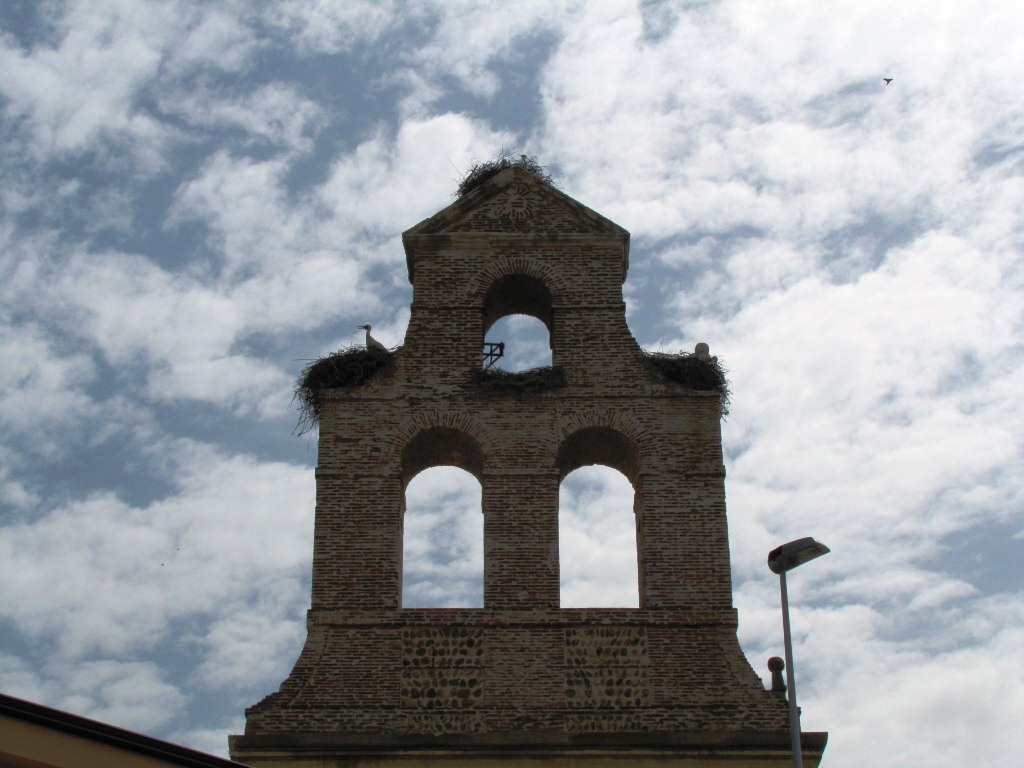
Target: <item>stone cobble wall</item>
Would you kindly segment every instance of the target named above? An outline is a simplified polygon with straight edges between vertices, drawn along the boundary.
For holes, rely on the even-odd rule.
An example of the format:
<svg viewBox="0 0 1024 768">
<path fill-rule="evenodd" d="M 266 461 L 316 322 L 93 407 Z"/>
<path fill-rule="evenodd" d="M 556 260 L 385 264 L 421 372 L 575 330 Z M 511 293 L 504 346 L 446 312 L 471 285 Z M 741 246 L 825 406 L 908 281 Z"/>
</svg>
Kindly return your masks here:
<svg viewBox="0 0 1024 768">
<path fill-rule="evenodd" d="M 525 621 L 521 611 L 476 609 L 412 609 L 401 611 L 311 613 L 311 638 L 321 638 L 314 653 L 304 654 L 283 689 L 249 710 L 247 733 L 322 731 L 421 733 L 429 734 L 528 731 L 597 732 L 708 729 L 723 730 L 773 730 L 786 728 L 786 703 L 764 689 L 736 643 L 734 611 L 700 612 L 624 609 L 539 611 Z"/>
<path fill-rule="evenodd" d="M 653 378 L 626 324 L 621 288 L 628 262 L 628 233 L 517 168 L 504 172 L 403 236 L 414 295 L 407 336 L 389 372 L 356 389 L 326 391 L 320 430 L 312 596 L 308 641 L 291 675 L 278 691 L 247 711 L 247 734 L 344 732 L 418 734 L 784 730 L 788 723 L 785 703 L 765 690 L 738 647 L 732 599 L 717 394 L 688 390 Z M 484 520 L 484 609 L 401 609 L 402 544 L 405 485 L 417 471 L 438 464 L 461 466 L 481 482 Z M 635 487 L 640 609 L 559 609 L 558 488 L 567 473 L 592 462 L 622 470 Z M 515 310 L 535 314 L 549 327 L 553 362 L 565 370 L 565 386 L 533 394 L 488 392 L 473 383 L 487 322 Z"/>
</svg>

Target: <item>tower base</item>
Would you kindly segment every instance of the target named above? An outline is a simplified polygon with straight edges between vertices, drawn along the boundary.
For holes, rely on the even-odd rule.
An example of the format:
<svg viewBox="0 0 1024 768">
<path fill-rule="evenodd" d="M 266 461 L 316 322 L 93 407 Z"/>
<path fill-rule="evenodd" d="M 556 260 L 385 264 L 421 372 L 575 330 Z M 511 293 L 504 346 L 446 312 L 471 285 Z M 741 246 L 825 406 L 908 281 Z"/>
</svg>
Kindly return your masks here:
<svg viewBox="0 0 1024 768">
<path fill-rule="evenodd" d="M 781 768 L 792 765 L 789 732 L 736 732 L 587 734 L 526 733 L 516 734 L 466 734 L 443 736 L 380 734 L 273 734 L 229 737 L 231 758 L 255 768 L 400 768 L 456 766 L 460 768 L 506 768 L 511 765 L 544 768 Z M 803 760 L 806 768 L 818 767 L 827 739 L 827 732 L 802 733 Z"/>
</svg>

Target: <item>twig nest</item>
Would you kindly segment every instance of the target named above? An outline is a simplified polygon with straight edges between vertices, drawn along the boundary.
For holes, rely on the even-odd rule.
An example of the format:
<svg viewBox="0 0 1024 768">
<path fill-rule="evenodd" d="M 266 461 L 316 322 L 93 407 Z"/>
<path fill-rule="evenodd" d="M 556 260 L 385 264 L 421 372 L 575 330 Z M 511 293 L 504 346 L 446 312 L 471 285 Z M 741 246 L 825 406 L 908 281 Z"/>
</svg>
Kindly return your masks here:
<svg viewBox="0 0 1024 768">
<path fill-rule="evenodd" d="M 719 413 L 724 418 L 728 413 L 730 392 L 724 371 L 717 358 L 709 355 L 709 346 L 704 343 L 698 343 L 693 353 L 666 354 L 662 353 L 644 352 L 644 356 L 650 368 L 661 380 L 699 391 L 715 391 L 719 393 Z"/>
<path fill-rule="evenodd" d="M 321 392 L 328 389 L 347 388 L 362 386 L 383 370 L 391 367 L 393 360 L 393 351 L 381 348 L 348 347 L 309 362 L 300 375 L 295 387 L 293 400 L 297 401 L 300 414 L 296 430 L 299 436 L 317 427 L 322 413 L 322 403 Z"/>
</svg>

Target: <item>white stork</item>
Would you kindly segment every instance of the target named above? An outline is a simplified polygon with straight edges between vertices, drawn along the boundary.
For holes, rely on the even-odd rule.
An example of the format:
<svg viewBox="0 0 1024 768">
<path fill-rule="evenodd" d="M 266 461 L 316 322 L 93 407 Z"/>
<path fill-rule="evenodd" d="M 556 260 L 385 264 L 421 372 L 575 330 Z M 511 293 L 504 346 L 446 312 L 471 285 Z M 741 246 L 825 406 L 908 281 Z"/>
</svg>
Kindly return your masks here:
<svg viewBox="0 0 1024 768">
<path fill-rule="evenodd" d="M 389 350 L 380 342 L 372 337 L 370 333 L 371 329 L 371 324 L 366 324 L 358 327 L 365 330 L 365 345 L 367 350 L 381 352 L 388 352 Z"/>
</svg>

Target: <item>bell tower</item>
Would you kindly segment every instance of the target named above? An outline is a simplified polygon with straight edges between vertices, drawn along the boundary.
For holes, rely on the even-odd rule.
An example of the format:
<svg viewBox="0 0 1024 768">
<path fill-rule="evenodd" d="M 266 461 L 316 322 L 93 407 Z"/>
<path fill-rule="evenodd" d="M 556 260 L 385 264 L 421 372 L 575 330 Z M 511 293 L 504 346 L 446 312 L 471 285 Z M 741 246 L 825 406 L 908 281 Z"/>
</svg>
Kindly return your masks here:
<svg viewBox="0 0 1024 768">
<path fill-rule="evenodd" d="M 765 689 L 739 648 L 731 590 L 720 423 L 722 392 L 706 354 L 678 360 L 704 376 L 682 380 L 640 349 L 627 327 L 621 288 L 628 268 L 629 233 L 518 166 L 512 166 L 494 175 L 442 211 L 402 234 L 414 296 L 405 343 L 373 375 L 320 390 L 319 443 L 311 605 L 306 646 L 280 689 L 247 710 L 245 735 L 231 736 L 232 758 L 254 766 L 450 765 L 625 766 L 784 766 L 789 762 L 789 723 L 785 699 Z M 476 609 L 417 609 L 401 607 L 404 489 L 417 472 L 438 465 L 457 465 L 481 482 L 484 540 L 484 606 Z M 633 485 L 640 607 L 564 609 L 559 604 L 558 486 L 567 473 L 595 463 L 621 471 Z M 480 364 L 485 333 L 496 320 L 515 313 L 537 317 L 549 330 L 553 365 L 539 372 L 496 376 Z M 804 734 L 805 764 L 815 766 L 825 745 L 825 734 Z"/>
</svg>

